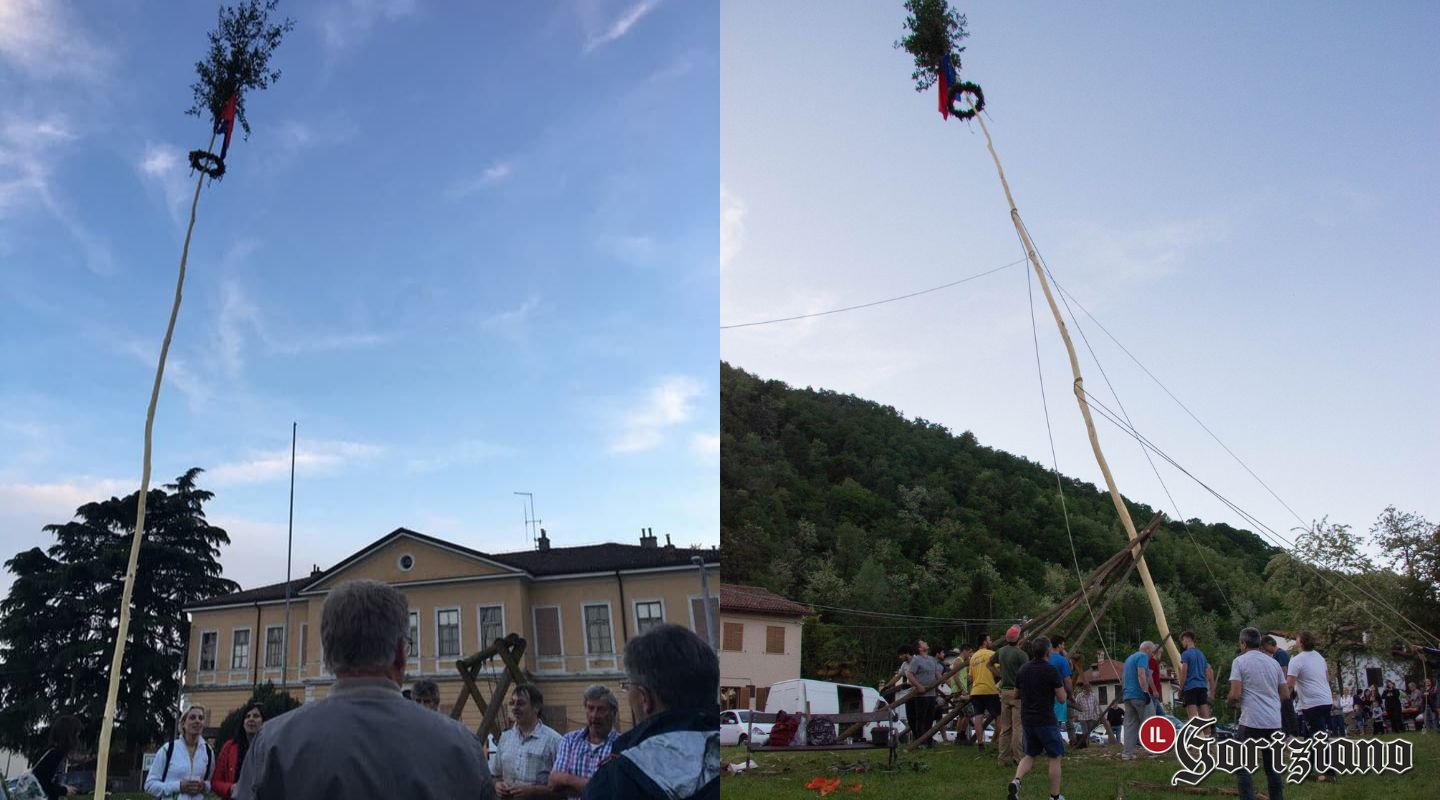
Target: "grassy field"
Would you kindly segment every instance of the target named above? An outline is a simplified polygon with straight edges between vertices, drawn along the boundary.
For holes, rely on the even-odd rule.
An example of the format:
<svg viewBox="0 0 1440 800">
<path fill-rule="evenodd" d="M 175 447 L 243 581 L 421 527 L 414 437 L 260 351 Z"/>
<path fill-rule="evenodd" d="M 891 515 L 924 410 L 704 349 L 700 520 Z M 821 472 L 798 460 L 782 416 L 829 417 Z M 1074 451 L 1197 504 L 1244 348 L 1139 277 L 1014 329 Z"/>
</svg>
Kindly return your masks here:
<svg viewBox="0 0 1440 800">
<path fill-rule="evenodd" d="M 722 777 L 722 795 L 726 798 L 768 799 L 818 797 L 820 792 L 803 788 L 815 777 L 841 778 L 841 789 L 828 798 L 870 797 L 875 798 L 983 797 L 1004 798 L 1013 770 L 998 767 L 990 747 L 982 757 L 973 748 L 939 744 L 930 751 L 901 752 L 897 771 L 884 771 L 886 754 L 884 750 L 854 751 L 825 754 L 756 753 L 756 769 Z M 1200 797 L 1170 788 L 1170 779 L 1179 766 L 1173 753 L 1126 763 L 1119 759 L 1119 747 L 1091 747 L 1065 755 L 1062 791 L 1068 800 L 1149 800 L 1153 798 Z M 1440 792 L 1440 735 L 1399 734 L 1414 742 L 1414 768 L 1403 775 L 1342 776 L 1337 784 L 1320 784 L 1312 778 L 1302 785 L 1286 784 L 1285 797 L 1322 800 L 1376 797 L 1388 800 L 1436 800 Z M 1024 800 L 1042 800 L 1049 796 L 1043 757 L 1025 780 L 1021 795 Z M 1216 771 L 1200 787 L 1234 790 L 1235 777 Z M 724 764 L 745 762 L 742 748 L 721 748 Z M 856 762 L 867 760 L 872 770 L 861 773 L 840 771 L 841 762 Z M 1262 771 L 1255 782 L 1258 793 L 1265 794 L 1265 777 Z M 853 794 L 846 789 L 859 782 L 861 791 Z M 1158 784 L 1161 788 L 1149 788 L 1142 784 Z"/>
</svg>

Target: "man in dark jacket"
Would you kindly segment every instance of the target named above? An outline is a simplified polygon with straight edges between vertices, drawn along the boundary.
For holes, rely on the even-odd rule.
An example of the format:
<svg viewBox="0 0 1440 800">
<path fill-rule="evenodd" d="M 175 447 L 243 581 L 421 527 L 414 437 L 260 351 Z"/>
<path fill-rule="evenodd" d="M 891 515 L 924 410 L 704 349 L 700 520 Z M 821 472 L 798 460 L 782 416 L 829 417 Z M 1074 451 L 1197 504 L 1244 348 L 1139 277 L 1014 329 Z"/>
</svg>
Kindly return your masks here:
<svg viewBox="0 0 1440 800">
<path fill-rule="evenodd" d="M 688 629 L 666 623 L 628 642 L 623 655 L 629 679 L 622 685 L 638 725 L 615 740 L 612 753 L 586 785 L 584 799 L 638 798 L 716 800 L 720 797 L 719 712 L 718 708 L 719 676 L 718 656 L 706 643 Z"/>
</svg>

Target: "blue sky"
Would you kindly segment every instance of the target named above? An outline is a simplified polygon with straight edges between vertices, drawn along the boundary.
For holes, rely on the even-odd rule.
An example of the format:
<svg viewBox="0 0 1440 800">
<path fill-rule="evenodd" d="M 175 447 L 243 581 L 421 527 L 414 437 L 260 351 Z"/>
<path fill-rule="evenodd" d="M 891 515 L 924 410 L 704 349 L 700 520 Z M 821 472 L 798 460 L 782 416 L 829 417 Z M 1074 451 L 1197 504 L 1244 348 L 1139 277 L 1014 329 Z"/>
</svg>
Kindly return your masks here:
<svg viewBox="0 0 1440 800">
<path fill-rule="evenodd" d="M 1082 326 L 1137 428 L 1206 482 L 1281 534 L 1324 515 L 1365 532 L 1388 503 L 1440 522 L 1432 460 L 1440 441 L 1435 405 L 1440 345 L 1434 326 L 1440 225 L 1440 91 L 1435 84 L 1440 7 L 1425 3 L 1192 4 L 1151 12 L 1133 4 L 989 3 L 959 4 L 970 23 L 960 76 L 985 88 L 989 125 L 1022 216 L 1055 277 L 1296 512 L 1292 516 L 1082 314 Z M 721 12 L 721 323 L 729 325 L 849 306 L 947 283 L 1024 258 L 978 124 L 941 120 L 934 92 L 914 93 L 909 55 L 890 46 L 903 32 L 902 4 L 846 1 L 816 9 L 794 4 L 725 3 Z M 765 377 L 853 393 L 978 436 L 981 442 L 1051 464 L 1023 267 L 1016 266 L 952 289 L 862 311 L 721 332 L 721 357 Z M 1182 516 L 1252 526 L 1168 466 L 1160 471 L 1176 502 L 1170 503 L 1137 444 L 1097 418 L 1101 439 L 1122 492 Z M 1074 399 L 1063 345 L 1036 289 L 1039 348 L 1061 471 L 1100 482 Z M 1103 378 L 1074 328 L 1088 389 L 1115 408 Z"/>
<path fill-rule="evenodd" d="M 280 5 L 297 23 L 276 57 L 282 80 L 246 100 L 254 135 L 232 144 L 225 180 L 204 188 L 189 261 L 189 277 L 155 426 L 155 483 L 200 465 L 217 496 L 207 511 L 235 540 L 223 557 L 227 575 L 247 586 L 283 579 L 290 423 L 299 421 L 295 569 L 330 564 L 400 525 L 494 552 L 526 547 L 520 491 L 529 491 L 555 545 L 637 540 L 641 526 L 672 534 L 677 544 L 717 544 L 718 14 L 658 0 L 476 5 L 403 0 L 324 0 Z M 138 488 L 145 406 L 172 293 L 191 191 L 184 154 L 207 143 L 206 123 L 183 113 L 218 3 L 0 1 L 0 361 L 0 555 L 49 542 L 40 525 L 67 520 L 78 504 Z"/>
</svg>

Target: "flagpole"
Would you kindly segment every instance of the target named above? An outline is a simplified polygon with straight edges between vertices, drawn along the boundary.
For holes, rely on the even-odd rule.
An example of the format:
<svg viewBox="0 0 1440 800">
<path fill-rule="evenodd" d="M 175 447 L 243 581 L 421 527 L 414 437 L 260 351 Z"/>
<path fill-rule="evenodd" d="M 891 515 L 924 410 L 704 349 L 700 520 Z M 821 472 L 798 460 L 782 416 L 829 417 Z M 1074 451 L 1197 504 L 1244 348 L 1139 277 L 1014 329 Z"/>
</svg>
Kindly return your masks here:
<svg viewBox="0 0 1440 800">
<path fill-rule="evenodd" d="M 282 691 L 288 692 L 288 666 L 291 601 L 291 560 L 293 540 L 293 520 L 296 448 L 298 422 L 292 422 L 292 458 L 290 480 L 289 519 L 287 533 L 287 564 L 285 582 L 285 615 L 282 651 Z"/>
</svg>

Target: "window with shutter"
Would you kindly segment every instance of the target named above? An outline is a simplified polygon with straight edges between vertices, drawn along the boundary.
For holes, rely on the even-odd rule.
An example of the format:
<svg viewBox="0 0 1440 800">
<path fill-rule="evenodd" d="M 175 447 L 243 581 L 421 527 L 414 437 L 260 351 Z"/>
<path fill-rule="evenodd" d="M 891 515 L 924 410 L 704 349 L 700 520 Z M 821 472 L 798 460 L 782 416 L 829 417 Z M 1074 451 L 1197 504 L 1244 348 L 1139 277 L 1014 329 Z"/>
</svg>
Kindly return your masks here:
<svg viewBox="0 0 1440 800">
<path fill-rule="evenodd" d="M 706 629 L 706 624 L 705 606 L 703 597 L 692 597 L 690 601 L 693 621 L 692 629 L 703 639 L 708 639 L 708 633 Z M 710 604 L 712 617 L 718 624 L 719 616 L 719 598 L 712 595 Z"/>
<path fill-rule="evenodd" d="M 766 648 L 765 652 L 768 654 L 784 654 L 785 650 L 785 628 L 782 626 L 766 626 Z"/>
<path fill-rule="evenodd" d="M 557 658 L 563 655 L 560 626 L 560 610 L 556 607 L 543 607 L 534 609 L 536 633 L 536 652 L 539 657 Z"/>
<path fill-rule="evenodd" d="M 731 651 L 741 651 L 743 648 L 743 633 L 744 627 L 742 623 L 725 622 L 723 626 L 722 650 Z"/>
</svg>

